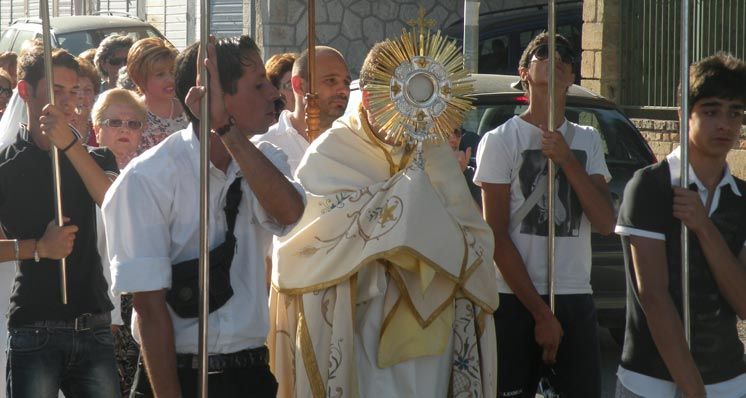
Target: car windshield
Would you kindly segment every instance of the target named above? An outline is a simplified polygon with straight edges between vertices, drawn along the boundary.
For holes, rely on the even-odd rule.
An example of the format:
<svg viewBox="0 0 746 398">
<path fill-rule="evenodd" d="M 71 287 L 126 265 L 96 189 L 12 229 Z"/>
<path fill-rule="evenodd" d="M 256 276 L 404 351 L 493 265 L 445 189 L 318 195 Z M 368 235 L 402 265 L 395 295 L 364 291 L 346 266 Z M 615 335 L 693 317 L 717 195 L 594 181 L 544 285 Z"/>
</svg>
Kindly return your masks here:
<svg viewBox="0 0 746 398">
<path fill-rule="evenodd" d="M 160 37 L 159 33 L 152 28 L 145 26 L 140 27 L 113 28 L 71 32 L 56 35 L 56 39 L 60 47 L 65 49 L 72 54 L 78 54 L 90 48 L 98 47 L 99 43 L 107 36 L 113 33 L 117 33 L 130 36 L 135 41 L 149 37 Z"/>
<path fill-rule="evenodd" d="M 583 125 L 593 126 L 600 132 L 604 147 L 607 164 L 626 164 L 640 167 L 649 163 L 647 149 L 641 145 L 639 135 L 632 124 L 617 110 L 599 107 L 581 106 L 566 106 L 566 118 L 571 121 Z M 502 124 L 514 116 L 523 113 L 527 108 L 526 104 L 485 104 L 477 105 L 476 109 L 467 114 L 463 125 L 464 131 L 477 133 L 480 137 Z"/>
</svg>

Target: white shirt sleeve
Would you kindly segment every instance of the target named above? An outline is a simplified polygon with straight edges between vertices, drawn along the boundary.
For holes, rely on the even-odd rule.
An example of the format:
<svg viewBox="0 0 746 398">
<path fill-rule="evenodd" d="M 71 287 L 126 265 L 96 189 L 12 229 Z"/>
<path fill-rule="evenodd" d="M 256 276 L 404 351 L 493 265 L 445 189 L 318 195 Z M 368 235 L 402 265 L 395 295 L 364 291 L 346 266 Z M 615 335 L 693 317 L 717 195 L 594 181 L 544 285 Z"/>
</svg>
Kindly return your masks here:
<svg viewBox="0 0 746 398">
<path fill-rule="evenodd" d="M 257 144 L 258 148 L 286 178 L 294 187 L 301 197 L 305 205 L 306 201 L 305 192 L 302 186 L 292 178 L 289 165 L 287 161 L 287 156 L 281 149 L 266 141 L 263 141 Z M 260 225 L 266 230 L 277 236 L 282 236 L 288 233 L 295 225 L 282 225 L 270 215 L 266 211 L 261 205 L 258 200 L 254 200 L 252 204 L 253 213 Z M 251 192 L 250 188 L 245 180 L 242 181 L 244 192 Z"/>
<path fill-rule="evenodd" d="M 112 289 L 116 294 L 159 290 L 171 288 L 170 227 L 170 214 L 169 181 L 152 182 L 134 169 L 129 169 L 116 180 L 107 192 L 102 208 L 112 279 Z"/>
<path fill-rule="evenodd" d="M 507 137 L 504 130 L 506 124 L 493 131 L 486 133 L 480 143 L 477 153 L 477 166 L 474 177 L 474 183 L 479 186 L 484 182 L 496 184 L 510 184 L 512 180 L 513 159 L 515 155 L 515 150 L 510 148 L 506 141 Z"/>
<path fill-rule="evenodd" d="M 102 270 L 107 283 L 107 291 L 114 308 L 111 312 L 111 321 L 113 325 L 122 325 L 124 324 L 121 313 L 121 300 L 120 296 L 112 291 L 112 282 L 111 273 L 106 245 L 105 233 L 101 211 L 97 206 L 96 211 L 97 235 L 97 244 L 99 253 L 101 258 Z"/>
<path fill-rule="evenodd" d="M 590 148 L 587 170 L 588 176 L 598 174 L 603 176 L 608 183 L 611 179 L 611 175 L 606 164 L 602 140 L 599 132 L 594 128 L 585 126 L 587 132 L 591 134 L 592 143 Z"/>
</svg>

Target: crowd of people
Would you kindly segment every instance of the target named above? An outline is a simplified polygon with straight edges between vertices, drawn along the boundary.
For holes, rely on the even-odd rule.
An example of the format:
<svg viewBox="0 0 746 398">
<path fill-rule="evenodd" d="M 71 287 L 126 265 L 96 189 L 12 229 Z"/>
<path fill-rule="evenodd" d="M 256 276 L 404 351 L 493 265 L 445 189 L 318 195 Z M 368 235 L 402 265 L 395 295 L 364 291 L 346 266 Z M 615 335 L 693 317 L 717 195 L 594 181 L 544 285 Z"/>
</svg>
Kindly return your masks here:
<svg viewBox="0 0 746 398">
<path fill-rule="evenodd" d="M 607 186 L 610 176 L 599 131 L 561 118 L 548 127 L 549 112 L 564 115 L 567 91 L 579 73 L 578 53 L 558 34 L 556 54 L 549 54 L 546 32 L 529 41 L 517 68 L 529 108 L 461 150 L 465 133 L 458 127 L 447 142 L 424 142 L 421 147 L 389 136 L 376 120 L 367 89 L 387 55 L 386 43 L 377 43 L 369 50 L 360 72 L 361 104 L 347 114 L 352 76 L 343 54 L 331 47 L 316 46 L 315 60 L 321 136 L 313 140 L 306 133 L 305 109 L 309 84 L 309 53 L 275 55 L 264 63 L 257 45 L 248 35 L 193 44 L 179 53 L 164 39 L 112 35 L 77 57 L 59 48 L 52 51 L 55 104 L 49 105 L 41 42 L 28 42 L 19 54 L 0 54 L 0 111 L 4 112 L 0 157 L 0 260 L 17 262 L 8 312 L 7 397 L 194 397 L 198 381 L 198 309 L 200 101 L 210 85 L 210 177 L 209 192 L 210 302 L 207 341 L 210 397 L 534 397 L 540 383 L 547 396 L 601 397 L 600 355 L 590 277 L 590 231 L 623 236 L 629 278 L 626 338 L 617 383 L 617 397 L 746 397 L 746 364 L 736 328 L 737 317 L 746 318 L 746 202 L 742 198 L 746 183 L 730 174 L 726 158 L 738 137 L 746 101 L 746 63 L 722 53 L 691 65 L 688 119 L 692 190 L 678 188 L 679 151 L 634 175 L 616 221 Z M 693 311 L 691 351 L 681 326 L 679 263 L 680 221 L 691 230 Z M 60 149 L 64 227 L 55 224 L 50 148 Z M 556 309 L 549 308 L 546 244 L 550 221 L 556 226 Z M 547 160 L 557 164 L 554 215 L 547 210 Z M 62 304 L 59 259 L 66 258 L 67 304 Z M 199 45 L 207 46 L 207 76 L 199 76 Z M 556 57 L 555 87 L 549 87 L 549 57 Z M 556 110 L 548 109 L 547 97 L 552 89 L 557 95 Z"/>
</svg>

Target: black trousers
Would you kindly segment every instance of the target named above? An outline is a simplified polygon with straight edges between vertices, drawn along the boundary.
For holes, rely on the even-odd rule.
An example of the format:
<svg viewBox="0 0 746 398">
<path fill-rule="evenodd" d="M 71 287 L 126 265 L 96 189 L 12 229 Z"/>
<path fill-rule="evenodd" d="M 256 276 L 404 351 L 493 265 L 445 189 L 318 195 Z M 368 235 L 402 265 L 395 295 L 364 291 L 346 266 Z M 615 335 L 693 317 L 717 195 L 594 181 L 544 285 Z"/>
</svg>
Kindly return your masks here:
<svg viewBox="0 0 746 398">
<path fill-rule="evenodd" d="M 228 369 L 218 372 L 210 373 L 208 377 L 208 393 L 210 397 L 231 398 L 276 398 L 278 385 L 268 366 L 264 364 L 246 368 Z M 197 369 L 178 369 L 178 376 L 183 398 L 197 398 L 199 374 Z M 154 397 L 142 360 L 138 364 L 133 387 L 129 398 L 150 398 Z"/>
<path fill-rule="evenodd" d="M 597 332 L 597 321 L 596 312 L 591 294 L 569 295 L 556 295 L 556 316 L 561 324 L 564 334 L 559 347 L 555 364 L 550 368 L 542 363 L 542 348 L 535 342 L 535 323 L 532 316 L 514 294 L 500 294 L 500 306 L 494 314 L 498 349 L 498 397 L 523 398 L 534 398 L 540 379 L 546 377 L 554 390 L 560 397 L 575 398 L 599 398 L 601 394 L 600 350 Z"/>
</svg>

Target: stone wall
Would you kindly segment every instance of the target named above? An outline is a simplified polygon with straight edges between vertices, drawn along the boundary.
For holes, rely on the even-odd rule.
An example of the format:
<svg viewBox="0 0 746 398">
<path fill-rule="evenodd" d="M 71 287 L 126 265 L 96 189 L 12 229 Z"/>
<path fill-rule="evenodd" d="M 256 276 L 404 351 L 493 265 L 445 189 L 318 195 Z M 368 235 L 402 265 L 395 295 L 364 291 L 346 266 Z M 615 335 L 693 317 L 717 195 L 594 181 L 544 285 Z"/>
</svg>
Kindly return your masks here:
<svg viewBox="0 0 746 398">
<path fill-rule="evenodd" d="M 679 141 L 679 122 L 667 120 L 632 119 L 633 124 L 639 129 L 653 151 L 657 159 L 661 160 L 676 147 L 678 147 Z M 728 156 L 728 161 L 730 165 L 732 173 L 742 179 L 746 179 L 746 126 L 743 126 L 741 132 L 741 139 Z"/>
<path fill-rule="evenodd" d="M 620 0 L 584 0 L 583 5 L 583 21 L 582 46 L 581 85 L 618 103 L 620 98 L 620 84 L 621 72 L 619 67 L 620 51 Z"/>
<path fill-rule="evenodd" d="M 398 36 L 403 28 L 408 28 L 406 21 L 417 17 L 419 5 L 426 8 L 426 18 L 435 20 L 439 29 L 446 27 L 463 17 L 464 0 L 316 0 L 316 45 L 327 45 L 335 48 L 345 55 L 353 78 L 357 77 L 360 67 L 367 52 L 373 44 L 384 39 Z M 298 0 L 274 0 L 261 2 L 261 20 L 257 27 L 262 31 L 255 33 L 262 47 L 265 59 L 274 54 L 286 52 L 299 52 L 306 48 L 307 22 L 306 1 Z M 480 13 L 525 6 L 546 4 L 546 0 L 482 0 L 480 4 Z"/>
</svg>

